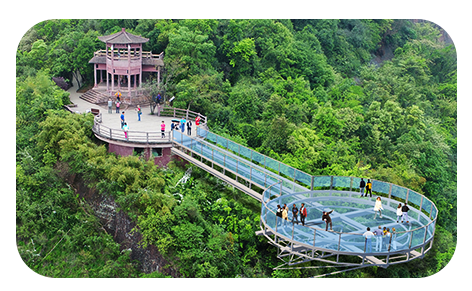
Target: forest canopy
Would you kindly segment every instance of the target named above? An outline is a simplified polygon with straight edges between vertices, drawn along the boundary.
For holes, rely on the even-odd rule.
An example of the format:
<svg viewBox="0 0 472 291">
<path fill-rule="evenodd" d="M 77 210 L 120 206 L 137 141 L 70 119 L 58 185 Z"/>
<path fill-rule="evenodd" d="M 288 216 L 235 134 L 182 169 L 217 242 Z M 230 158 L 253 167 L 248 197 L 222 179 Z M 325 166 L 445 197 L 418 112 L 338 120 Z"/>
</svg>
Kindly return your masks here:
<svg viewBox="0 0 472 291">
<path fill-rule="evenodd" d="M 403 186 L 423 194 L 434 202 L 440 211 L 433 248 L 424 259 L 385 269 L 369 268 L 339 275 L 345 277 L 424 277 L 437 273 L 448 263 L 454 253 L 457 237 L 457 58 L 454 44 L 444 40 L 445 31 L 431 22 L 406 20 L 332 19 L 309 20 L 299 19 L 194 19 L 168 20 L 60 19 L 40 22 L 27 31 L 19 43 L 16 55 L 16 220 L 18 250 L 25 263 L 37 273 L 52 277 L 157 277 L 170 276 L 165 271 L 146 274 L 100 225 L 98 221 L 66 181 L 67 174 L 79 175 L 102 195 L 112 196 L 124 212 L 132 218 L 143 237 L 143 245 L 155 245 L 181 277 L 312 277 L 320 272 L 314 269 L 272 271 L 278 264 L 276 250 L 255 234 L 259 223 L 260 205 L 225 186 L 214 178 L 196 169 L 188 185 L 177 189 L 184 198 L 173 196 L 171 189 L 184 174 L 186 167 L 173 162 L 168 168 L 158 168 L 139 157 L 120 157 L 109 153 L 92 135 L 93 116 L 68 114 L 61 107 L 69 101 L 67 92 L 57 86 L 52 78 L 62 78 L 68 82 L 75 80 L 82 86 L 93 84 L 93 67 L 88 62 L 95 51 L 104 47 L 97 37 L 118 32 L 124 27 L 128 32 L 150 38 L 142 50 L 164 54 L 165 69 L 162 77 L 166 96 L 176 96 L 174 107 L 194 110 L 208 116 L 210 130 L 227 137 L 311 175 L 327 175 L 369 177 Z"/>
</svg>

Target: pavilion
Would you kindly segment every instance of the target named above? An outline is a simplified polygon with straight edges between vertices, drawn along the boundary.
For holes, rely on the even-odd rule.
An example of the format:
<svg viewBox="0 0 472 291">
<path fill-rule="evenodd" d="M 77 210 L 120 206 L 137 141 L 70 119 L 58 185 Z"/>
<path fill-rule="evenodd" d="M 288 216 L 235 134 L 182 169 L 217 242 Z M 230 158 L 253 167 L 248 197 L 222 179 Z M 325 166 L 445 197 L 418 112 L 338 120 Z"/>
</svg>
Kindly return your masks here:
<svg viewBox="0 0 472 291">
<path fill-rule="evenodd" d="M 122 92 L 123 102 L 129 104 L 135 104 L 141 100 L 142 94 L 141 85 L 143 80 L 150 79 L 155 76 L 159 85 L 160 81 L 161 68 L 164 66 L 163 59 L 163 52 L 157 55 L 142 50 L 142 45 L 150 40 L 149 39 L 126 32 L 124 27 L 120 32 L 105 36 L 99 36 L 98 39 L 106 44 L 105 50 L 101 50 L 94 52 L 94 57 L 88 62 L 94 64 L 94 90 L 105 92 L 106 97 L 113 96 L 118 91 Z"/>
</svg>

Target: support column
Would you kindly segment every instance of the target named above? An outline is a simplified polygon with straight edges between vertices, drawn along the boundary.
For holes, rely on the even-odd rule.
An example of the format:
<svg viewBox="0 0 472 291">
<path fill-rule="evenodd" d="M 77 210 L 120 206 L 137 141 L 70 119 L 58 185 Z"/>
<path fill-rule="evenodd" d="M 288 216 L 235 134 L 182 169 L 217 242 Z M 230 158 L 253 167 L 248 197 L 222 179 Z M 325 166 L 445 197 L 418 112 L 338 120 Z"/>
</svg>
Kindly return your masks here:
<svg viewBox="0 0 472 291">
<path fill-rule="evenodd" d="M 158 68 L 157 75 L 157 79 L 158 87 L 160 90 L 160 65 Z"/>
<path fill-rule="evenodd" d="M 94 64 L 94 86 L 96 89 L 97 85 L 97 71 L 96 67 L 97 69 L 97 64 Z"/>
<path fill-rule="evenodd" d="M 128 97 L 130 97 L 130 104 L 131 102 L 131 78 L 130 80 L 131 72 L 131 47 L 129 43 L 128 46 L 128 69 L 127 73 L 128 83 Z"/>
</svg>

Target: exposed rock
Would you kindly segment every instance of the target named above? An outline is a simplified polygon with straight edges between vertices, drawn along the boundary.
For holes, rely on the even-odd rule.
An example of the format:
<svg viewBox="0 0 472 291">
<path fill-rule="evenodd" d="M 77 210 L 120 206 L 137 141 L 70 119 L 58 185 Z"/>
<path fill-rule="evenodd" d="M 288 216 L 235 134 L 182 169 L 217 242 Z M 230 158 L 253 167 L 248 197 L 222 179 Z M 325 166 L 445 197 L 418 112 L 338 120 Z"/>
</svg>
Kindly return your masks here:
<svg viewBox="0 0 472 291">
<path fill-rule="evenodd" d="M 158 270 L 162 273 L 174 277 L 180 277 L 179 272 L 173 267 L 169 267 L 171 264 L 163 257 L 155 246 L 151 245 L 143 249 L 139 244 L 143 236 L 138 232 L 131 232 L 136 225 L 127 214 L 120 210 L 119 206 L 115 201 L 113 197 L 108 195 L 100 195 L 96 189 L 88 187 L 79 175 L 71 174 L 67 171 L 68 165 L 61 163 L 55 167 L 59 169 L 60 175 L 73 187 L 75 192 L 79 194 L 79 197 L 84 199 L 93 211 L 95 216 L 98 217 L 100 222 L 107 233 L 113 236 L 114 240 L 120 244 L 120 251 L 131 250 L 130 259 L 139 262 L 138 268 L 145 273 L 150 273 Z"/>
</svg>

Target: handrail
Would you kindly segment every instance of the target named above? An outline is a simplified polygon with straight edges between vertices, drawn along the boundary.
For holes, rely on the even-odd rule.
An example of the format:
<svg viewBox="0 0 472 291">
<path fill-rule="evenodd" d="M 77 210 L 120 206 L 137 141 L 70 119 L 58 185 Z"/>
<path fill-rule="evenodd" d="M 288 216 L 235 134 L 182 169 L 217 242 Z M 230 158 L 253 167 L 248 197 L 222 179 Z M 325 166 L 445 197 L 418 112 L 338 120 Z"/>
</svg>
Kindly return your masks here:
<svg viewBox="0 0 472 291">
<path fill-rule="evenodd" d="M 435 229 L 430 230 L 431 235 L 427 237 L 429 228 L 437 221 L 437 213 L 435 217 L 426 224 L 417 228 L 404 231 L 397 231 L 391 234 L 388 246 L 386 252 L 374 252 L 379 254 L 392 253 L 399 253 L 426 246 L 429 243 L 433 240 Z M 276 233 L 278 224 L 277 220 L 282 218 L 277 217 L 276 212 L 271 207 L 267 207 L 270 202 L 275 206 L 282 197 L 280 196 L 273 199 L 270 199 L 266 201 L 263 198 L 261 208 L 261 221 L 265 226 L 267 228 Z M 303 228 L 312 229 L 315 236 L 317 232 L 340 235 L 339 242 L 341 242 L 342 236 L 362 236 L 362 233 L 330 231 L 321 228 L 308 225 L 303 226 L 297 225 L 297 228 Z M 391 250 L 391 246 L 393 235 L 400 236 L 398 235 L 407 236 L 407 240 L 405 243 L 409 242 L 408 248 L 400 248 L 393 251 Z M 412 245 L 413 235 L 414 233 L 423 235 L 420 231 L 424 228 L 424 235 L 422 241 L 423 243 Z M 270 211 L 275 218 L 275 229 L 272 228 L 267 220 L 267 215 Z M 277 188 L 280 182 L 277 182 L 266 189 L 263 194 L 265 198 L 266 191 L 270 191 L 273 187 Z M 418 212 L 421 216 L 422 209 L 413 209 L 413 211 Z M 390 200 L 398 201 L 395 196 L 390 198 Z M 315 245 L 315 238 L 313 238 L 313 248 L 317 248 Z M 300 195 L 299 193 L 295 193 L 288 196 Z M 363 253 L 367 252 L 364 246 Z M 308 193 L 317 191 L 318 190 L 306 192 Z M 298 243 L 306 244 L 303 241 Z M 348 247 L 348 244 L 343 245 Z M 276 234 L 279 236 L 284 236 L 282 235 Z M 330 191 L 336 191 L 335 189 Z M 338 250 L 339 248 L 341 245 L 338 246 Z"/>
</svg>

